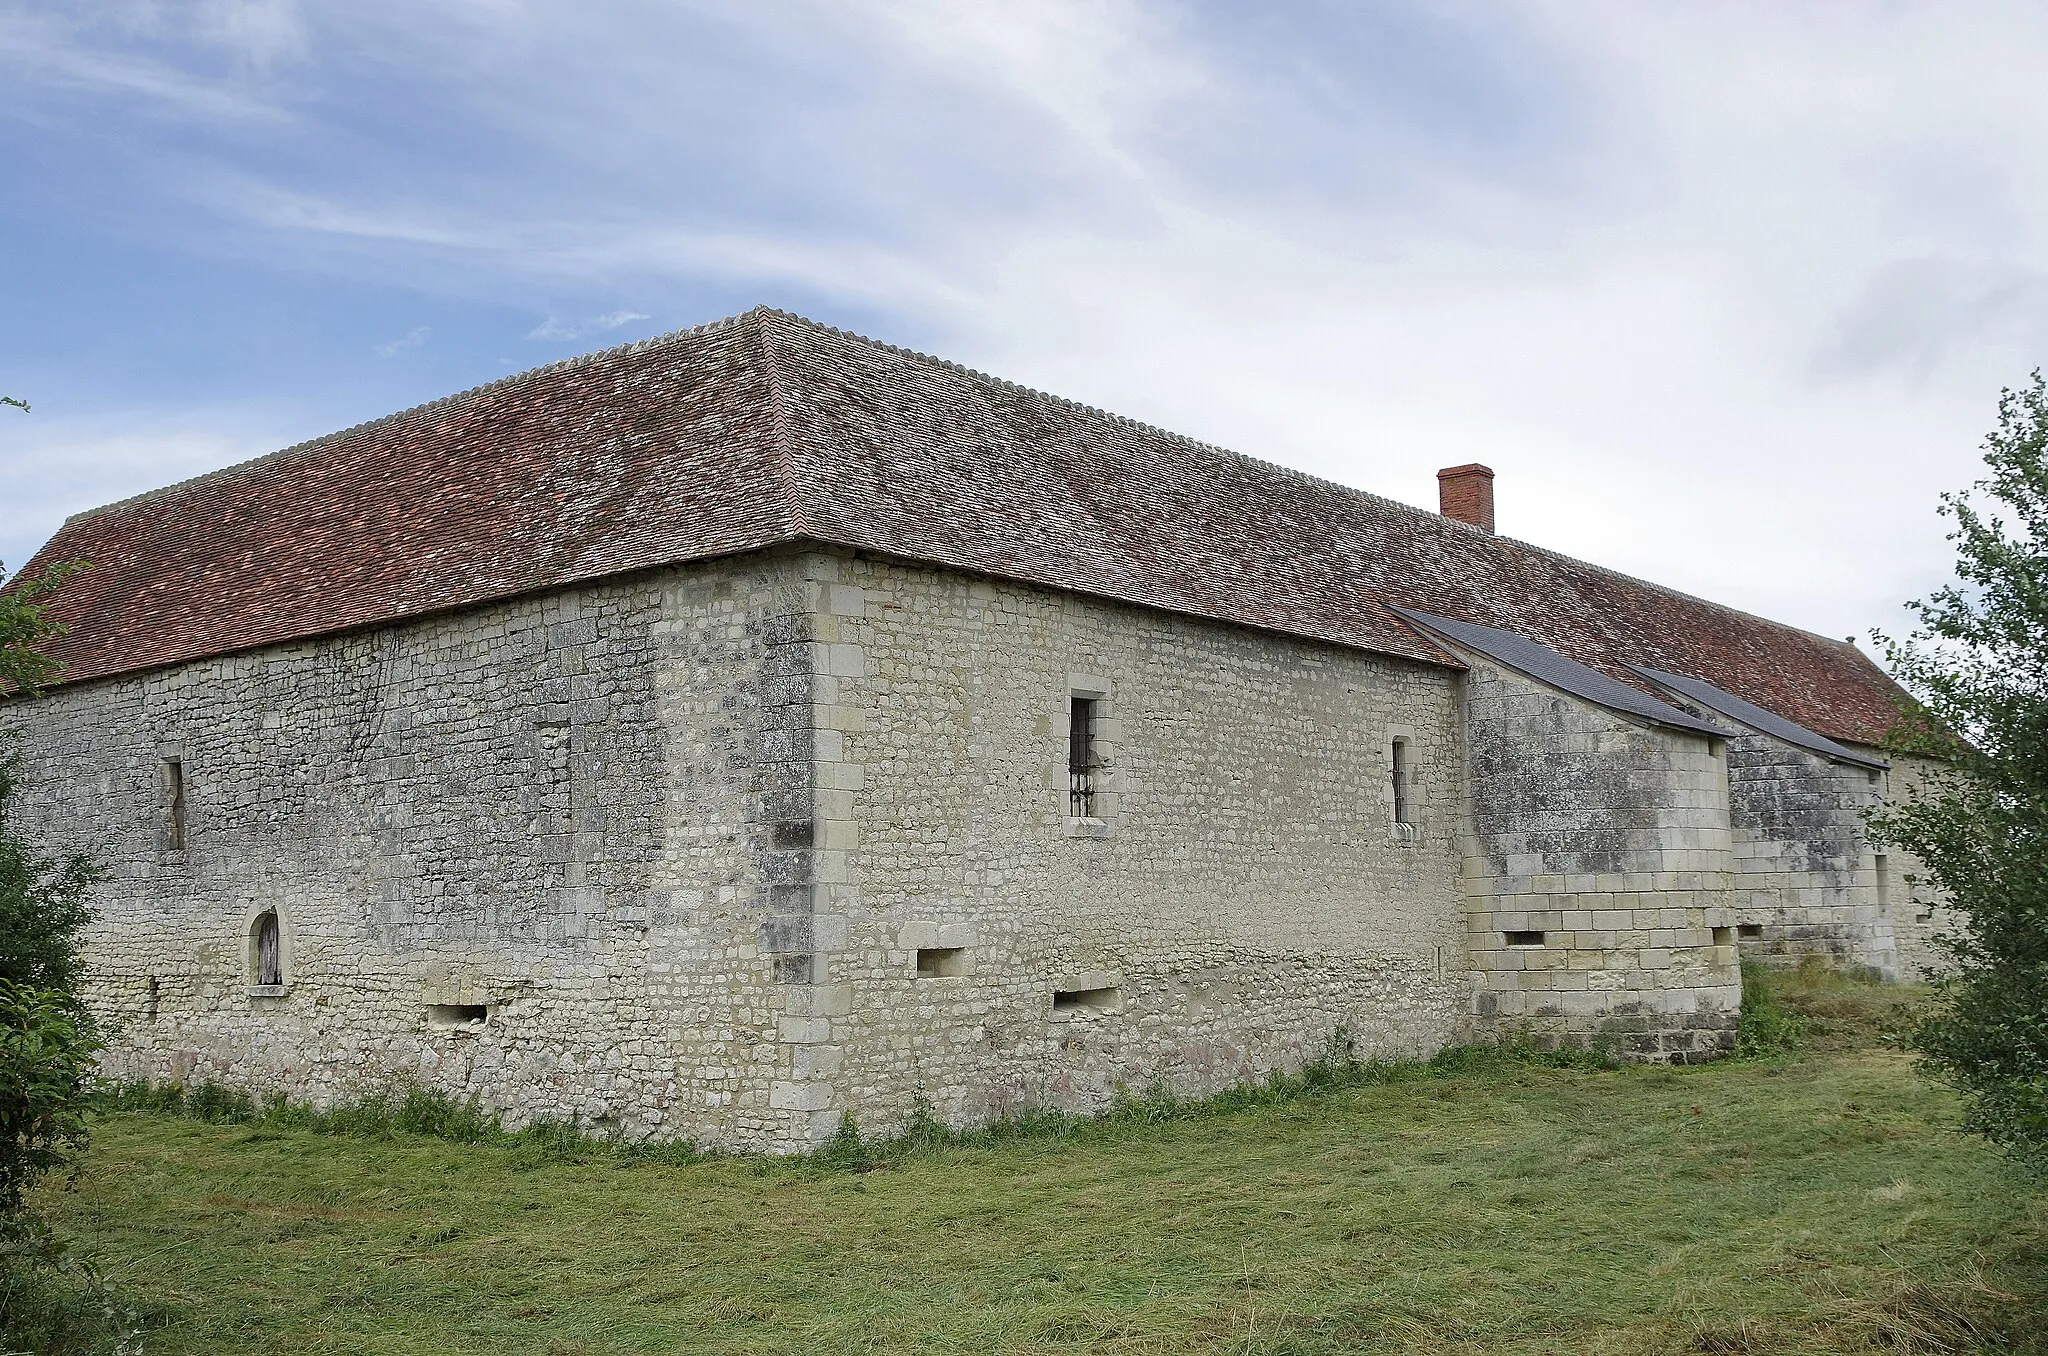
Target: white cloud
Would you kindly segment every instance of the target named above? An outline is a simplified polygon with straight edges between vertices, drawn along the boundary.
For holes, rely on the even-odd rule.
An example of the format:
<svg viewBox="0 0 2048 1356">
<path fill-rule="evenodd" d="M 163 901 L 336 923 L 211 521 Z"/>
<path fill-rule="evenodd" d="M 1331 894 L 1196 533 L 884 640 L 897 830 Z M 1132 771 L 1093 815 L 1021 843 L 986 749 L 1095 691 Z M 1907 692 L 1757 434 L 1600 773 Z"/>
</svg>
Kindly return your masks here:
<svg viewBox="0 0 2048 1356">
<path fill-rule="evenodd" d="M 268 453 L 319 431 L 279 410 L 247 406 L 199 406 L 136 408 L 85 417 L 52 416 L 43 411 L 0 425 L 0 560 L 11 570 L 20 568 L 69 515 Z"/>
<path fill-rule="evenodd" d="M 204 248 L 445 297 L 544 296 L 549 317 L 530 337 L 571 342 L 647 316 L 600 309 L 621 294 L 665 316 L 708 289 L 751 291 L 1021 380 L 1422 504 L 1432 503 L 1435 467 L 1477 458 L 1498 468 L 1502 526 L 1515 534 L 1841 636 L 1882 619 L 1946 568 L 1934 493 L 1969 481 L 1999 386 L 2020 380 L 2048 348 L 2048 121 L 2038 117 L 2048 13 L 2026 5 L 1896 5 L 1870 9 L 1537 2 L 1510 9 L 1203 9 L 1126 0 L 964 8 L 928 0 L 750 7 L 696 3 L 398 5 L 365 0 L 345 8 L 224 7 L 215 42 L 239 43 L 242 65 L 344 70 L 379 116 L 358 117 L 337 94 L 289 104 L 325 157 L 201 155 L 179 181 L 207 213 Z M 96 54 L 71 41 L 64 60 L 139 66 L 166 88 L 204 87 L 168 52 Z M 230 88 L 283 98 L 251 76 Z"/>
<path fill-rule="evenodd" d="M 83 24 L 66 23 L 40 12 L 0 5 L 0 55 L 9 65 L 8 93 L 0 96 L 0 107 L 40 116 L 32 97 L 39 92 L 138 99 L 159 111 L 207 121 L 274 120 L 283 115 L 279 105 L 259 89 L 190 69 L 167 55 L 147 55 L 124 49 Z"/>
<path fill-rule="evenodd" d="M 2016 347 L 2038 353 L 2048 351 L 2048 276 L 2009 264 L 1982 264 L 1937 257 L 1900 260 L 1877 269 L 1854 297 L 1834 314 L 1813 355 L 1811 369 L 1820 380 L 1866 378 L 1893 370 L 1922 382 L 1961 348 L 2017 340 Z"/>
<path fill-rule="evenodd" d="M 310 53 L 310 33 L 306 17 L 297 0 L 200 0 L 192 17 L 194 30 L 208 41 L 226 49 L 249 66 L 263 68 L 304 60 Z"/>
<path fill-rule="evenodd" d="M 648 314 L 626 310 L 616 310 L 611 312 L 577 321 L 565 321 L 552 317 L 530 331 L 526 337 L 533 340 L 570 341 L 609 331 L 633 322 L 649 319 Z"/>
<path fill-rule="evenodd" d="M 374 346 L 374 350 L 380 357 L 391 358 L 400 353 L 424 346 L 431 334 L 431 327 L 422 326 L 413 328 L 403 336 Z"/>
</svg>

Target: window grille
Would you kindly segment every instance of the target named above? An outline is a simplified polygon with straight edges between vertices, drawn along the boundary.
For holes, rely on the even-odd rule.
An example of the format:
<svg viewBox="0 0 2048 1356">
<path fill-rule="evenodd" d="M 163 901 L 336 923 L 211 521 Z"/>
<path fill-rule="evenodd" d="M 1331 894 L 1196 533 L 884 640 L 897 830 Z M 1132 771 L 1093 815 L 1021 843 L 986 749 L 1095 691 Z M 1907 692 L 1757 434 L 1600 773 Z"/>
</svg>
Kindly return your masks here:
<svg viewBox="0 0 2048 1356">
<path fill-rule="evenodd" d="M 1069 756 L 1070 796 L 1069 817 L 1083 819 L 1096 819 L 1097 797 L 1097 761 L 1095 743 L 1096 699 L 1077 696 L 1071 698 Z"/>
<path fill-rule="evenodd" d="M 1412 826 L 1413 822 L 1410 798 L 1410 765 L 1408 753 L 1408 744 L 1405 739 L 1395 738 L 1391 744 L 1391 771 L 1395 824 L 1402 826 Z"/>
</svg>

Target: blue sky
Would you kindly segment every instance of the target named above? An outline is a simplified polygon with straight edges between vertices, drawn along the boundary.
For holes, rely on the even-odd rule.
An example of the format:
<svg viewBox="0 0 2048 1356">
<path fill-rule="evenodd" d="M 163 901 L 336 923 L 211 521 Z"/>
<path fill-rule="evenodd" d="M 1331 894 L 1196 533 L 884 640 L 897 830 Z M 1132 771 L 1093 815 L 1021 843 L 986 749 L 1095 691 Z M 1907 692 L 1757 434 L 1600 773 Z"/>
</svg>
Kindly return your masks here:
<svg viewBox="0 0 2048 1356">
<path fill-rule="evenodd" d="M 1837 636 L 1900 623 L 1899 603 L 1940 581 L 1948 565 L 1934 496 L 1969 481 L 1998 396 L 2048 355 L 2048 12 L 2036 6 L 1511 4 L 801 3 L 196 0 L 11 6 L 0 0 L 0 149 L 8 171 L 0 201 L 0 390 L 32 401 L 30 416 L 0 410 L 0 560 L 19 565 L 69 513 L 566 355 L 699 322 L 764 301 L 1411 502 L 1433 507 L 1435 468 L 1476 459 L 1496 467 L 1502 531 Z"/>
</svg>

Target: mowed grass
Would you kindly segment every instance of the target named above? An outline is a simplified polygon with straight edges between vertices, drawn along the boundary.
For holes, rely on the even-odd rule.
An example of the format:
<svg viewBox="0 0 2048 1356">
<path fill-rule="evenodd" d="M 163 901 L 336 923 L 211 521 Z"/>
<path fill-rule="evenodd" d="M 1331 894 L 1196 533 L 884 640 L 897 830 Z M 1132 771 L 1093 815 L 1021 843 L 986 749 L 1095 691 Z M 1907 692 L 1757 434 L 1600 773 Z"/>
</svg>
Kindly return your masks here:
<svg viewBox="0 0 2048 1356">
<path fill-rule="evenodd" d="M 674 1166 L 595 1155 L 581 1164 L 500 1148 L 407 1137 L 378 1141 L 124 1112 L 102 1122 L 83 1181 L 44 1200 L 65 1228 L 92 1237 L 115 1287 L 146 1314 L 145 1352 L 474 1352 L 1537 1353 L 2048 1351 L 2038 1323 L 2048 1286 L 2048 1198 L 1980 1142 L 1955 1132 L 1956 1106 L 1897 1053 L 1856 1037 L 1880 1002 L 1809 985 L 1820 1037 L 1811 1052 L 1776 1063 L 1604 1071 L 1498 1061 L 1455 1074 L 1307 1094 L 1273 1106 L 884 1155 L 869 1172 L 729 1159 Z"/>
</svg>

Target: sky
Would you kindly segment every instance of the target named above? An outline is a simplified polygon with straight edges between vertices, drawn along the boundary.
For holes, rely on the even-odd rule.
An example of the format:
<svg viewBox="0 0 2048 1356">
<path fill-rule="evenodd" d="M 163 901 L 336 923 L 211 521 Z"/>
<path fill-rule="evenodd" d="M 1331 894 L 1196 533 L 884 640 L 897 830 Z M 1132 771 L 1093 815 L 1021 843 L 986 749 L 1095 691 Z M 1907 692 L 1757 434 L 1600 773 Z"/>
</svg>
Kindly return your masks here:
<svg viewBox="0 0 2048 1356">
<path fill-rule="evenodd" d="M 2048 362 L 2048 10 L 2029 4 L 1270 3 L 578 0 L 118 0 L 0 6 L 0 388 L 33 410 L 0 409 L 0 562 L 21 565 L 69 514 L 559 358 L 769 304 L 1430 509 L 1437 468 L 1478 460 L 1494 467 L 1501 532 L 1835 637 L 1905 629 L 1903 605 L 1949 577 L 1938 495 L 1976 480 L 1999 392 Z"/>
</svg>

